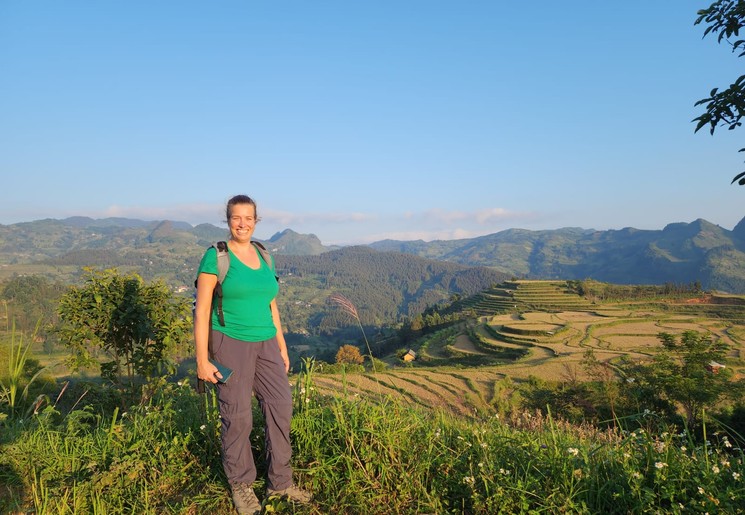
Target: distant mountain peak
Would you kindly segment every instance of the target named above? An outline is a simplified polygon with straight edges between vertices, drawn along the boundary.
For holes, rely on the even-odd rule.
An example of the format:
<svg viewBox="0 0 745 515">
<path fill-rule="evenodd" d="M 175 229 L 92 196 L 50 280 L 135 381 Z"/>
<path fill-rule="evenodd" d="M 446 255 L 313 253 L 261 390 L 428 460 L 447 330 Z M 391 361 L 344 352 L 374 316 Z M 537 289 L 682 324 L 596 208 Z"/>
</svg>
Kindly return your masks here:
<svg viewBox="0 0 745 515">
<path fill-rule="evenodd" d="M 275 253 L 299 255 L 317 255 L 325 252 L 330 249 L 323 246 L 319 238 L 313 234 L 300 234 L 288 228 L 282 231 L 276 233 L 267 241 L 269 250 Z"/>
<path fill-rule="evenodd" d="M 745 217 L 743 217 L 743 219 L 734 227 L 732 231 L 735 236 L 741 240 L 745 241 Z"/>
</svg>

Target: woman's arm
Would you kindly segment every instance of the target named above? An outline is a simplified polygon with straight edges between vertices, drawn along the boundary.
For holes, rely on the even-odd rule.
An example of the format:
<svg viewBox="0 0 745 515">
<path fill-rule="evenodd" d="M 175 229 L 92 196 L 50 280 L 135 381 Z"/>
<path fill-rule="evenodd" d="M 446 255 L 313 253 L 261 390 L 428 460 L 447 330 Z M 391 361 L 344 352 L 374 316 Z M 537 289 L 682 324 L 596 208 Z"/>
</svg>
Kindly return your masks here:
<svg viewBox="0 0 745 515">
<path fill-rule="evenodd" d="M 194 328 L 195 350 L 197 370 L 197 377 L 202 380 L 213 383 L 217 383 L 217 378 L 215 374 L 222 378 L 217 369 L 209 360 L 208 345 L 212 304 L 212 297 L 214 289 L 217 283 L 217 276 L 212 274 L 204 273 L 199 273 L 197 280 L 197 286 L 196 303 L 194 315 Z"/>
<path fill-rule="evenodd" d="M 285 365 L 286 372 L 289 372 L 290 363 L 287 348 L 282 329 L 279 311 L 277 305 L 275 298 L 270 304 L 272 319 L 277 332 L 276 337 L 281 355 Z"/>
</svg>

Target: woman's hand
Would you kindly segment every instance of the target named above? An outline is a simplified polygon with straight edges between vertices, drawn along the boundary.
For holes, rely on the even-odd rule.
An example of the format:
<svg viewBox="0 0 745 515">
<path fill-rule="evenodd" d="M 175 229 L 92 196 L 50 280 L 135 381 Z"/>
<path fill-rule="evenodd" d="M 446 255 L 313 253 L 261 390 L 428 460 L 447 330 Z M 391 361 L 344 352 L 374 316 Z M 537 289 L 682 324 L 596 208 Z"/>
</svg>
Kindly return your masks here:
<svg viewBox="0 0 745 515">
<path fill-rule="evenodd" d="M 208 360 L 205 362 L 197 362 L 197 375 L 198 379 L 208 382 L 213 383 L 217 383 L 219 379 L 222 379 L 222 376 L 215 365 L 214 365 Z"/>
<path fill-rule="evenodd" d="M 288 354 L 286 348 L 285 349 L 281 349 L 280 352 L 282 358 L 285 365 L 285 369 L 286 373 L 289 373 L 290 366 L 290 362 Z"/>
</svg>

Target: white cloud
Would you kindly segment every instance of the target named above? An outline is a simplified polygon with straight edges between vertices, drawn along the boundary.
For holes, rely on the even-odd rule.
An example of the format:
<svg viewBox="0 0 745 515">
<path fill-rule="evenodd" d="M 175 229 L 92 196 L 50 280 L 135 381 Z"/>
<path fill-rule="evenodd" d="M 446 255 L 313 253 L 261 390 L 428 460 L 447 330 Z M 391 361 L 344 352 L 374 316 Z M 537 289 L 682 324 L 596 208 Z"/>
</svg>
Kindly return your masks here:
<svg viewBox="0 0 745 515">
<path fill-rule="evenodd" d="M 355 241 L 358 243 L 370 243 L 387 239 L 403 241 L 410 241 L 419 240 L 428 241 L 442 240 L 465 239 L 483 235 L 483 232 L 474 231 L 461 228 L 437 231 L 419 231 L 415 230 L 401 231 L 392 231 L 367 234 Z"/>
<path fill-rule="evenodd" d="M 404 217 L 409 220 L 430 224 L 434 223 L 445 224 L 468 224 L 487 225 L 495 223 L 519 220 L 532 218 L 534 215 L 527 212 L 510 211 L 504 208 L 488 208 L 471 211 L 461 211 L 459 210 L 449 211 L 442 209 L 433 209 L 420 212 L 408 212 L 404 214 Z"/>
<path fill-rule="evenodd" d="M 276 225 L 297 226 L 316 224 L 333 224 L 362 223 L 371 222 L 377 219 L 377 215 L 366 213 L 341 213 L 337 212 L 325 213 L 294 213 L 285 211 L 269 210 L 263 210 L 261 213 L 262 220 L 270 222 Z"/>
<path fill-rule="evenodd" d="M 263 220 L 257 229 L 257 238 L 263 239 L 271 237 L 274 233 L 289 229 L 305 234 L 314 234 L 326 245 L 337 245 L 364 244 L 387 239 L 407 241 L 418 240 L 430 241 L 472 238 L 505 230 L 519 225 L 525 227 L 547 218 L 537 213 L 511 211 L 507 209 L 498 207 L 472 210 L 431 209 L 418 211 L 388 213 L 374 212 L 296 212 L 281 210 L 264 209 L 260 207 L 259 214 Z M 51 214 L 51 218 L 64 218 L 68 216 L 88 216 L 93 218 L 122 217 L 146 220 L 163 220 L 184 221 L 192 224 L 209 223 L 224 228 L 225 204 L 221 203 L 198 203 L 163 206 L 112 205 L 97 211 L 80 209 L 74 212 Z"/>
<path fill-rule="evenodd" d="M 178 205 L 165 207 L 139 206 L 122 206 L 114 205 L 107 208 L 101 213 L 93 214 L 87 216 L 100 217 L 120 217 L 133 218 L 147 220 L 162 220 L 185 221 L 194 225 L 201 223 L 211 223 L 217 225 L 222 225 L 225 218 L 224 206 L 213 204 L 190 204 L 186 205 Z"/>
</svg>

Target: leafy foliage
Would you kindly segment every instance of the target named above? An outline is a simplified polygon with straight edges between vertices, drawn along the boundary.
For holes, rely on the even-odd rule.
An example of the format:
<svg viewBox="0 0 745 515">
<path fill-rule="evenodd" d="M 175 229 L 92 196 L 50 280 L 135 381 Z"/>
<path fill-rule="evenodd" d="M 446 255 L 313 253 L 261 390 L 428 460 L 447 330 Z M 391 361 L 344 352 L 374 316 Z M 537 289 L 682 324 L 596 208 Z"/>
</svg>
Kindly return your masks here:
<svg viewBox="0 0 745 515">
<path fill-rule="evenodd" d="M 714 134 L 716 127 L 723 126 L 732 130 L 742 125 L 741 119 L 745 114 L 745 75 L 741 75 L 726 89 L 713 88 L 707 97 L 696 102 L 696 106 L 705 105 L 705 112 L 694 120 L 696 124 L 695 132 L 708 125 L 710 133 Z M 718 0 L 705 9 L 699 10 L 695 25 L 705 23 L 707 27 L 703 35 L 716 34 L 718 43 L 726 41 L 732 46 L 732 52 L 739 52 L 738 57 L 743 57 L 745 53 L 745 39 L 729 40 L 734 37 L 738 37 L 745 23 L 745 0 Z M 732 183 L 736 182 L 740 185 L 745 185 L 745 172 L 741 172 L 733 178 Z M 745 147 L 739 151 L 745 151 Z"/>
<path fill-rule="evenodd" d="M 364 398 L 322 397 L 314 387 L 315 377 L 298 377 L 292 426 L 296 481 L 315 495 L 311 506 L 283 506 L 265 497 L 265 482 L 256 481 L 257 493 L 265 502 L 264 513 L 447 514 L 536 513 L 741 513 L 744 474 L 743 453 L 724 436 L 697 443 L 687 433 L 664 427 L 661 431 L 603 432 L 526 412 L 518 419 L 453 417 L 437 411 L 423 411 L 386 399 L 376 403 Z M 151 401 L 122 413 L 114 410 L 104 417 L 88 406 L 63 413 L 51 406 L 23 424 L 8 424 L 0 434 L 0 511 L 4 513 L 144 513 L 229 513 L 232 509 L 227 484 L 221 470 L 219 446 L 219 420 L 214 394 L 199 397 L 189 385 L 155 382 Z M 264 451 L 264 439 L 259 431 L 250 438 L 257 449 Z M 254 417 L 262 416 L 256 405 Z"/>
<path fill-rule="evenodd" d="M 114 269 L 100 271 L 88 268 L 86 283 L 80 287 L 71 287 L 61 300 L 58 308 L 59 324 L 56 330 L 61 342 L 71 350 L 70 367 L 75 370 L 82 366 L 100 365 L 101 376 L 120 385 L 125 377 L 131 386 L 135 375 L 148 377 L 162 370 L 164 365 L 168 365 L 167 351 L 185 342 L 191 335 L 191 319 L 189 315 L 189 305 L 186 299 L 174 298 L 167 286 L 161 282 L 147 284 L 136 274 L 122 275 Z M 99 358 L 99 351 L 104 351 L 105 357 Z"/>
<path fill-rule="evenodd" d="M 42 322 L 38 332 L 39 336 L 45 336 L 45 329 L 44 324 L 53 322 L 58 301 L 67 287 L 59 281 L 51 281 L 42 276 L 35 275 L 29 276 L 25 275 L 13 277 L 6 281 L 0 290 L 0 297 L 7 302 L 9 320 L 14 321 L 17 329 L 24 332 L 34 331 L 41 320 Z"/>
<path fill-rule="evenodd" d="M 346 344 L 346 345 L 341 346 L 337 352 L 335 360 L 336 363 L 352 364 L 356 364 L 361 365 L 364 361 L 364 359 L 360 352 L 359 348 L 353 345 Z"/>
<path fill-rule="evenodd" d="M 733 381 L 733 371 L 726 367 L 719 368 L 726 360 L 729 346 L 720 340 L 714 341 L 711 336 L 693 331 L 685 331 L 680 337 L 667 333 L 661 333 L 659 337 L 663 345 L 661 350 L 655 354 L 650 363 L 627 363 L 623 368 L 626 376 L 634 381 L 630 383 L 633 389 L 641 390 L 644 395 L 671 403 L 684 411 L 688 427 L 693 428 L 701 422 L 703 409 L 711 410 L 718 406 L 718 402 L 726 398 L 739 399 L 745 390 L 745 381 Z"/>
<path fill-rule="evenodd" d="M 17 331 L 14 324 L 10 332 L 9 351 L 7 362 L 7 374 L 0 374 L 0 406 L 6 404 L 12 413 L 17 407 L 20 400 L 25 400 L 28 396 L 29 388 L 45 369 L 39 366 L 38 361 L 29 355 L 31 344 L 30 342 L 24 346 L 22 333 Z M 0 411 L 0 421 L 4 414 Z"/>
</svg>

